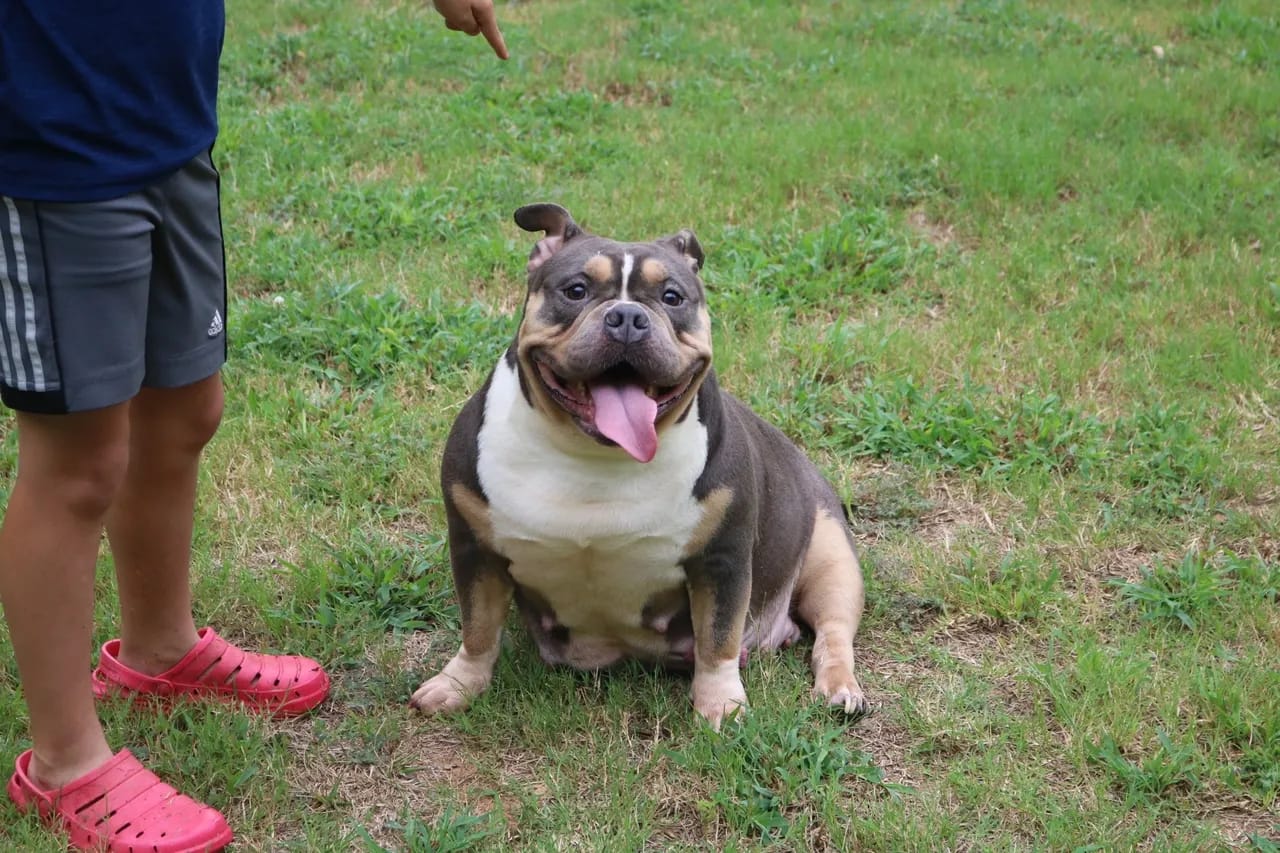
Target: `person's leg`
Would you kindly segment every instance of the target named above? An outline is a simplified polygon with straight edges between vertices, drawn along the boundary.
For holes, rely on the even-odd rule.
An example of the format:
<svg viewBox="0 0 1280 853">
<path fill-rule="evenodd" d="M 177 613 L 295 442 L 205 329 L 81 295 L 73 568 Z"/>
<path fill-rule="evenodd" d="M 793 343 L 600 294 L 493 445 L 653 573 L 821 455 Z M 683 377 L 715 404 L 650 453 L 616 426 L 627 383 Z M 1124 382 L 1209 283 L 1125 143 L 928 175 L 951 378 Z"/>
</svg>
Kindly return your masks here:
<svg viewBox="0 0 1280 853">
<path fill-rule="evenodd" d="M 40 783 L 58 786 L 111 757 L 94 710 L 89 673 L 92 648 L 94 573 L 104 520 L 128 467 L 128 401 L 141 385 L 151 220 L 133 196 L 92 204 L 54 204 L 0 197 L 0 284 L 6 308 L 0 315 L 0 398 L 17 411 L 18 471 L 0 529 L 0 592 L 28 708 L 33 746 L 31 773 Z"/>
<path fill-rule="evenodd" d="M 143 388 L 130 404 L 130 456 L 125 480 L 105 522 L 115 563 L 121 610 L 120 659 L 126 666 L 148 675 L 160 674 L 179 661 L 198 640 L 192 615 L 189 570 L 199 460 L 203 449 L 216 430 L 224 407 L 220 373 L 207 378 L 179 388 Z"/>
<path fill-rule="evenodd" d="M 95 713 L 94 698 L 102 684 L 90 674 L 94 568 L 103 525 L 116 513 L 115 502 L 139 481 L 158 480 L 153 462 L 173 459 L 174 446 L 202 447 L 192 422 L 209 416 L 193 410 L 182 419 L 190 428 L 164 441 L 165 423 L 155 424 L 151 395 L 137 396 L 148 376 L 154 234 L 160 216 L 146 192 L 85 204 L 49 204 L 0 197 L 0 288 L 7 310 L 0 312 L 0 400 L 18 412 L 18 475 L 0 529 L 0 590 L 28 706 L 33 749 L 18 756 L 6 792 L 21 812 L 35 810 L 61 823 L 76 848 L 151 847 L 153 838 L 172 849 L 221 849 L 233 836 L 221 813 L 182 795 L 154 775 L 125 750 L 112 754 Z M 134 421 L 145 437 L 138 440 L 140 467 L 131 466 L 130 435 Z M 190 385 L 217 372 L 211 367 L 166 387 Z M 193 396 L 177 397 L 174 405 L 197 405 Z M 191 507 L 187 505 L 185 541 L 190 542 Z M 179 609 L 190 623 L 189 605 Z"/>
<path fill-rule="evenodd" d="M 217 429 L 223 405 L 220 371 L 226 357 L 226 284 L 216 171 L 208 155 L 198 156 L 171 177 L 142 192 L 156 213 L 146 316 L 145 372 L 141 390 L 130 404 L 131 454 L 126 480 L 106 522 L 108 536 L 115 559 L 122 615 L 122 636 L 105 644 L 93 679 L 98 695 L 157 692 L 220 697 L 283 716 L 306 712 L 325 698 L 329 679 L 317 662 L 300 656 L 261 654 L 235 647 L 212 630 L 198 631 L 192 617 L 190 563 L 198 468 L 201 451 Z"/>
<path fill-rule="evenodd" d="M 0 593 L 29 713 L 33 751 L 31 775 L 51 789 L 78 777 L 112 757 L 95 711 L 89 673 L 92 643 L 94 572 L 104 518 L 124 476 L 128 461 L 128 408 L 124 404 L 94 411 L 67 415 L 16 414 L 19 442 L 18 473 L 0 529 Z"/>
</svg>

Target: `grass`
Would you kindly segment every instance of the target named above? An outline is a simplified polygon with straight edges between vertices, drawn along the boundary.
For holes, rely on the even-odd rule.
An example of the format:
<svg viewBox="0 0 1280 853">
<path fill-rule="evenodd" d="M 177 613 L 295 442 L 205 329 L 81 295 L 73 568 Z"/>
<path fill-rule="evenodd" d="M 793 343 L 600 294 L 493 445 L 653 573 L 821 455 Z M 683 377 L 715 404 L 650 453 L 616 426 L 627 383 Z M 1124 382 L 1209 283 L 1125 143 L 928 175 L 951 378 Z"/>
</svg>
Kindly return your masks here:
<svg viewBox="0 0 1280 853">
<path fill-rule="evenodd" d="M 448 32 L 424 4 L 230 0 L 218 150 L 232 291 L 228 410 L 202 475 L 194 561 L 197 616 L 237 641 L 320 656 L 336 678 L 333 701 L 307 719 L 272 725 L 223 708 L 104 713 L 110 737 L 230 816 L 245 850 L 646 849 L 1277 849 L 1280 827 L 1280 223 L 1280 16 L 1265 0 L 1228 3 L 998 0 L 856 4 L 561 0 L 499 7 L 513 60 L 498 64 L 480 43 Z M 454 652 L 457 630 L 436 474 L 449 423 L 514 332 L 530 238 L 509 221 L 517 205 L 555 199 L 597 232 L 638 240 L 692 226 L 705 248 L 721 380 L 809 450 L 851 507 L 869 584 L 858 666 L 877 711 L 856 724 L 809 705 L 804 650 L 755 657 L 745 674 L 753 712 L 721 735 L 700 727 L 689 708 L 687 680 L 630 666 L 598 675 L 546 670 L 519 630 L 510 631 L 492 690 L 463 717 L 423 720 L 404 708 L 410 691 Z M 26 719 L 6 633 L 0 628 L 0 756 L 26 748 Z M 0 803 L 0 847 L 53 852 L 61 843 Z M 99 568 L 98 639 L 117 625 L 109 555 Z M 16 442 L 5 420 L 0 469 L 12 477 Z"/>
</svg>

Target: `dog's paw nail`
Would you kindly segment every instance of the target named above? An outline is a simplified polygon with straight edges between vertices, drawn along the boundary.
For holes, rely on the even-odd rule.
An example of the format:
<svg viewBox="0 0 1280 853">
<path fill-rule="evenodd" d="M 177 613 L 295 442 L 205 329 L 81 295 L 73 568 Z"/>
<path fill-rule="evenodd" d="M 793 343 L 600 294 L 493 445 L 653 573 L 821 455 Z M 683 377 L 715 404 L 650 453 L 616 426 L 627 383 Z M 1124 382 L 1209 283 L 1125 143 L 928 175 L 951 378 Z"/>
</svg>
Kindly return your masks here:
<svg viewBox="0 0 1280 853">
<path fill-rule="evenodd" d="M 720 732 L 726 723 L 731 724 L 737 723 L 742 719 L 744 712 L 744 706 L 734 706 L 731 710 L 709 713 L 704 713 L 700 712 L 700 714 L 713 731 Z"/>
<path fill-rule="evenodd" d="M 739 722 L 745 714 L 747 709 L 745 698 L 695 704 L 695 711 L 716 731 L 720 731 L 725 722 Z"/>
<path fill-rule="evenodd" d="M 842 709 L 846 714 L 860 716 L 869 712 L 869 705 L 862 691 L 845 686 L 829 691 L 818 688 L 814 688 L 813 695 L 815 700 L 824 702 L 830 706 Z"/>
<path fill-rule="evenodd" d="M 467 706 L 469 699 L 453 678 L 440 674 L 423 683 L 415 692 L 410 700 L 410 706 L 424 714 L 445 713 L 461 710 Z"/>
</svg>

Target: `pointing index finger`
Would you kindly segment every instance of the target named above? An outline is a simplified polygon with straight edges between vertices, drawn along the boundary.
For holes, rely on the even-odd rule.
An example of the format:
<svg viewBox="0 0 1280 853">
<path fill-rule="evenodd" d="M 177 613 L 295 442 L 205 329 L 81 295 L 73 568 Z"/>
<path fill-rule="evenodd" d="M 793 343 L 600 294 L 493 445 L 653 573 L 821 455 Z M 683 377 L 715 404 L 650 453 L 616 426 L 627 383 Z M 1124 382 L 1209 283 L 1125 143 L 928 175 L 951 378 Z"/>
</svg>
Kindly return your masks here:
<svg viewBox="0 0 1280 853">
<path fill-rule="evenodd" d="M 498 25 L 495 11 L 491 5 L 483 5 L 475 9 L 475 19 L 481 33 L 500 59 L 506 60 L 509 56 L 505 41 Z"/>
</svg>

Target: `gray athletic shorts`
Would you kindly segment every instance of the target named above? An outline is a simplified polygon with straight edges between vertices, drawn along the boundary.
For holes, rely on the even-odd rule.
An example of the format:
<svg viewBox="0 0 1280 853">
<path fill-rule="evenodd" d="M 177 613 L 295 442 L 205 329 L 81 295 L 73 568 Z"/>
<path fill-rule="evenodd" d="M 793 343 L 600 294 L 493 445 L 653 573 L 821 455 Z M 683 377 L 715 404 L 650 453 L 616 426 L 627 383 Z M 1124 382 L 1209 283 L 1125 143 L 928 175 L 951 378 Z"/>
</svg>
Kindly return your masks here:
<svg viewBox="0 0 1280 853">
<path fill-rule="evenodd" d="M 63 413 L 96 409 L 128 401 L 143 387 L 181 387 L 216 374 L 226 360 L 226 278 L 219 204 L 219 177 L 207 152 L 195 158 L 178 172 L 141 191 L 116 199 L 90 203 L 37 202 L 0 196 L 0 399 L 11 408 L 34 413 Z"/>
</svg>

